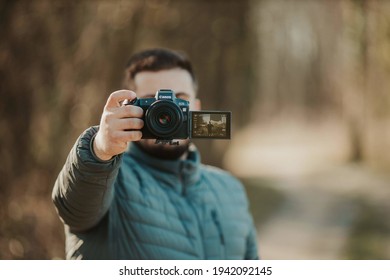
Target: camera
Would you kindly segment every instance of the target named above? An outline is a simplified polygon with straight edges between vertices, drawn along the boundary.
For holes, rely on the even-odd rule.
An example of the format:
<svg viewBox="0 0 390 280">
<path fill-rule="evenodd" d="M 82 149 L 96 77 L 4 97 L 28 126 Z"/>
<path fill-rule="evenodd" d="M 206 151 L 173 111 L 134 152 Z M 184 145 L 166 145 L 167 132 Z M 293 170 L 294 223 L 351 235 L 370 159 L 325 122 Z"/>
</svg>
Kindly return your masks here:
<svg viewBox="0 0 390 280">
<path fill-rule="evenodd" d="M 230 134 L 231 112 L 223 111 L 189 111 L 190 102 L 176 97 L 175 93 L 169 89 L 161 89 L 156 92 L 155 98 L 137 98 L 124 104 L 138 106 L 143 109 L 144 113 L 142 118 L 144 121 L 144 126 L 141 130 L 142 134 L 142 139 L 156 139 L 156 142 L 167 143 L 173 144 L 172 139 L 202 138 L 223 139 L 230 139 Z"/>
</svg>

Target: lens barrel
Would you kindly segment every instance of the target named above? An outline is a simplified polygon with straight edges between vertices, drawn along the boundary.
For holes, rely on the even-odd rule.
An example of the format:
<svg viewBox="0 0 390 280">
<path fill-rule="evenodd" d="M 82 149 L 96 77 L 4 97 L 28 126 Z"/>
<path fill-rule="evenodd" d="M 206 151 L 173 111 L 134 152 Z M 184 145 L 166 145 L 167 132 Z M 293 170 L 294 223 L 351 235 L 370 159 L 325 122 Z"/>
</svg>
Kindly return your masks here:
<svg viewBox="0 0 390 280">
<path fill-rule="evenodd" d="M 178 105 L 171 101 L 159 100 L 150 105 L 145 114 L 145 118 L 146 124 L 148 128 L 152 134 L 159 138 L 165 138 L 173 136 L 180 128 L 180 126 L 183 121 L 183 115 L 182 111 Z"/>
</svg>

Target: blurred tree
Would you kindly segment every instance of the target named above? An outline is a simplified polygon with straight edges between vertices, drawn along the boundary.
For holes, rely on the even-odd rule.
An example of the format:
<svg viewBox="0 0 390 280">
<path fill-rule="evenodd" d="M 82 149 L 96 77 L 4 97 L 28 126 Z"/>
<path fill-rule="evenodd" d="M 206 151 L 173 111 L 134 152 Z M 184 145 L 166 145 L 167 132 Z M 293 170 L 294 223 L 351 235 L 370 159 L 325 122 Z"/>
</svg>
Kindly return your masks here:
<svg viewBox="0 0 390 280">
<path fill-rule="evenodd" d="M 381 151 L 390 147 L 390 136 L 386 131 L 390 121 L 389 110 L 390 103 L 389 88 L 389 54 L 390 47 L 389 26 L 390 2 L 384 1 L 345 0 L 341 1 L 277 1 L 251 1 L 256 21 L 260 64 L 257 78 L 259 90 L 253 112 L 253 123 L 268 122 L 273 119 L 288 120 L 292 118 L 299 119 L 303 122 L 315 122 L 320 119 L 331 118 L 344 125 L 349 132 L 350 152 L 349 161 L 354 162 L 362 162 L 369 163 L 371 167 L 375 167 L 388 170 L 390 166 L 390 157 Z M 295 12 L 291 13 L 292 8 Z"/>
<path fill-rule="evenodd" d="M 63 230 L 51 204 L 50 196 L 53 183 L 71 147 L 80 133 L 89 126 L 98 124 L 101 111 L 109 93 L 121 87 L 124 67 L 129 56 L 135 51 L 151 47 L 166 47 L 186 51 L 193 61 L 200 80 L 200 94 L 205 109 L 224 109 L 233 111 L 236 125 L 244 123 L 248 117 L 248 108 L 252 106 L 251 98 L 256 94 L 250 80 L 254 70 L 251 58 L 246 55 L 254 50 L 248 17 L 249 1 L 140 1 L 74 1 L 1 1 L 0 6 L 0 29 L 1 33 L 0 56 L 0 85 L 1 91 L 0 114 L 0 155 L 3 161 L 0 167 L 0 259 L 15 258 L 63 258 L 63 240 L 59 240 Z M 204 154 L 204 162 L 220 165 L 223 151 L 228 147 L 216 149 L 216 145 L 209 151 L 209 142 L 199 142 L 200 149 L 208 152 Z"/>
</svg>

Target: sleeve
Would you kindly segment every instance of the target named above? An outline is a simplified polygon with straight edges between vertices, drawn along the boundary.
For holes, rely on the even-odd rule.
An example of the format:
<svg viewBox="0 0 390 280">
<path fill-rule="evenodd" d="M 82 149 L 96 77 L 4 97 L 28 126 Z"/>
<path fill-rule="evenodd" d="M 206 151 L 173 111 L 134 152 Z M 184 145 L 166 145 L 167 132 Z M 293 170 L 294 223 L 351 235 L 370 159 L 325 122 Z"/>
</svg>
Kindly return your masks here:
<svg viewBox="0 0 390 280">
<path fill-rule="evenodd" d="M 98 128 L 97 126 L 88 129 L 80 136 L 71 150 L 68 156 L 65 164 L 59 174 L 53 188 L 52 197 L 53 202 L 62 221 L 73 231 L 85 231 L 98 224 L 107 212 L 113 198 L 113 187 L 119 168 L 122 159 L 122 155 L 118 155 L 108 161 L 103 161 L 97 158 L 92 149 L 92 144 Z"/>
</svg>

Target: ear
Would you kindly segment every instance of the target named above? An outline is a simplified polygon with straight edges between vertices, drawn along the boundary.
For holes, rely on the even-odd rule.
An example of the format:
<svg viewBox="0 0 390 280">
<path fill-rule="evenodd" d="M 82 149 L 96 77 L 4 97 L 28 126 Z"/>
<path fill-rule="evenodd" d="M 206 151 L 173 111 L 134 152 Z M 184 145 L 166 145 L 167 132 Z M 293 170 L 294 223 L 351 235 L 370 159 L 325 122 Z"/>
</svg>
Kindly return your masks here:
<svg viewBox="0 0 390 280">
<path fill-rule="evenodd" d="M 194 108 L 193 106 L 194 111 L 198 111 L 201 110 L 201 102 L 197 97 L 194 102 L 194 106 L 193 104 Z"/>
</svg>

